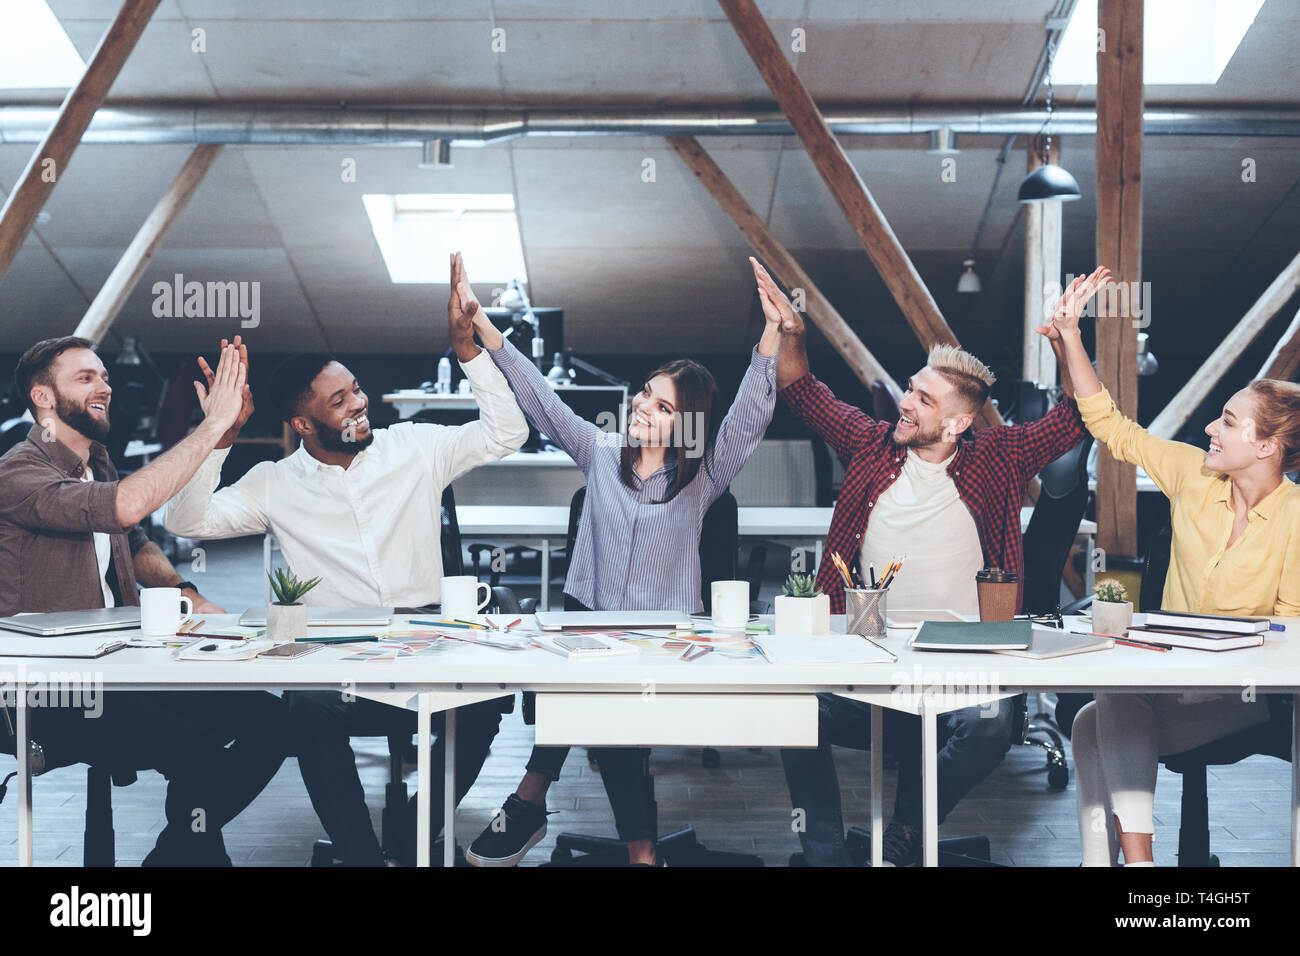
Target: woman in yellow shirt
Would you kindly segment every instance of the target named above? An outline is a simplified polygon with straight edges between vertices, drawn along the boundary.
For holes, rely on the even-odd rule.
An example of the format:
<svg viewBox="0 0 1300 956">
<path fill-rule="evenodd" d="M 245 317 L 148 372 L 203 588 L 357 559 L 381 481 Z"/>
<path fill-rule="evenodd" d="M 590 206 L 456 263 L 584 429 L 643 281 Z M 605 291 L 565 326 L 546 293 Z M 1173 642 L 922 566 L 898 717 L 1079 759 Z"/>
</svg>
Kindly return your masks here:
<svg viewBox="0 0 1300 956">
<path fill-rule="evenodd" d="M 1084 305 L 1111 276 L 1105 267 L 1074 281 L 1050 323 L 1037 331 L 1060 340 L 1084 426 L 1118 459 L 1140 465 L 1170 500 L 1172 529 L 1170 562 L 1161 605 L 1164 609 L 1239 616 L 1300 616 L 1300 487 L 1285 478 L 1284 472 L 1300 468 L 1300 385 L 1260 378 L 1232 396 L 1217 419 L 1205 427 L 1210 450 L 1155 437 L 1121 414 L 1095 374 L 1079 335 L 1078 319 Z M 1078 808 L 1084 865 L 1113 865 L 1121 848 L 1126 865 L 1152 865 L 1153 803 L 1159 757 L 1186 751 L 1268 719 L 1267 705 L 1232 694 L 1101 694 L 1075 717 L 1073 732 Z"/>
</svg>

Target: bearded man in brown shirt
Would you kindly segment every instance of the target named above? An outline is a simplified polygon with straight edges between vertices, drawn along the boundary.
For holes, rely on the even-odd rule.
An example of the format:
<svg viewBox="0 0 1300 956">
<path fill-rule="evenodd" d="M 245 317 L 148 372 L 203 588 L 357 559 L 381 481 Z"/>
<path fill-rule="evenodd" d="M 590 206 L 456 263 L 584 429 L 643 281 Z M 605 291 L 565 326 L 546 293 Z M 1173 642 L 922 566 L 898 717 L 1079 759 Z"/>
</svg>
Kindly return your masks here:
<svg viewBox="0 0 1300 956">
<path fill-rule="evenodd" d="M 157 587 L 183 586 L 200 613 L 222 613 L 179 576 L 138 524 L 183 487 L 212 450 L 229 443 L 252 411 L 245 356 L 238 344 L 225 345 L 210 387 L 195 383 L 205 420 L 164 455 L 121 480 L 101 441 L 108 435 L 111 394 L 107 371 L 87 339 L 66 337 L 39 342 L 22 355 L 15 372 L 16 383 L 36 422 L 25 440 L 0 458 L 0 615 L 138 605 L 137 583 Z M 156 769 L 168 777 L 165 826 L 145 865 L 230 865 L 219 831 L 269 783 L 288 752 L 287 713 L 281 699 L 264 692 L 108 692 L 94 711 L 68 707 L 32 709 L 32 739 L 40 746 L 46 769 L 80 762 L 125 769 Z M 0 631 L 0 657 L 6 641 Z"/>
</svg>

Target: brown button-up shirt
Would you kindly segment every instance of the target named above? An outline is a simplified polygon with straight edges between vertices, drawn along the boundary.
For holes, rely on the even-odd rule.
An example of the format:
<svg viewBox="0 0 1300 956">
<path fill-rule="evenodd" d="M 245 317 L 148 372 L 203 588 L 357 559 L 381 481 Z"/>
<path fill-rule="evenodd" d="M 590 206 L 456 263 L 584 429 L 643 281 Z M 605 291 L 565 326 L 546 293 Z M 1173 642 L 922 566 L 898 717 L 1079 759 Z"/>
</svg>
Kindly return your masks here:
<svg viewBox="0 0 1300 956">
<path fill-rule="evenodd" d="M 43 440 L 43 427 L 35 425 L 25 440 L 0 458 L 0 617 L 22 612 L 45 612 L 99 608 L 105 606 L 93 536 L 95 531 L 110 534 L 112 565 L 106 577 L 119 605 L 139 605 L 132 557 L 148 540 L 139 524 L 125 530 L 116 519 L 117 472 L 103 445 L 91 443 L 90 462 L 95 481 L 83 482 L 86 469 L 77 453 L 60 442 Z"/>
</svg>

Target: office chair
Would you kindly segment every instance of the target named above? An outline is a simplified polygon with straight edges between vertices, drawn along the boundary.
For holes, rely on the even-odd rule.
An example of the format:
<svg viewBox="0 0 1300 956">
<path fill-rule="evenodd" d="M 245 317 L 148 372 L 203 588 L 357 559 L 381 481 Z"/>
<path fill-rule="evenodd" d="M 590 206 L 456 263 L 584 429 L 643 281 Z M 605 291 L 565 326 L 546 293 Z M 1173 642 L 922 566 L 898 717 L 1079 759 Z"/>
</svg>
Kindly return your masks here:
<svg viewBox="0 0 1300 956">
<path fill-rule="evenodd" d="M 702 527 L 700 546 L 701 574 L 701 596 L 707 611 L 711 606 L 711 586 L 714 580 L 734 580 L 737 568 L 738 518 L 736 499 L 726 490 L 706 511 Z M 753 855 L 708 851 L 698 840 L 691 826 L 665 835 L 655 834 L 656 852 L 664 859 L 675 857 L 678 865 L 685 863 L 714 866 L 762 866 L 762 859 Z M 626 844 L 616 838 L 560 833 L 551 860 L 554 865 L 615 865 L 626 860 Z M 571 502 L 567 543 L 568 553 L 572 554 L 586 491 L 585 487 L 576 491 Z M 657 806 L 654 794 L 654 780 L 647 755 L 643 767 L 646 797 L 651 809 L 651 818 L 657 827 Z M 706 766 L 717 766 L 715 748 L 706 748 L 701 762 Z M 580 610 L 570 596 L 565 594 L 565 610 Z"/>
<path fill-rule="evenodd" d="M 404 813 L 408 803 L 408 788 L 404 780 L 403 763 L 416 760 L 411 734 L 393 731 L 381 722 L 374 726 L 361 727 L 353 733 L 353 737 L 386 737 L 388 742 L 389 780 L 385 787 L 385 802 L 381 819 L 381 848 L 392 857 L 410 836 Z M 444 488 L 441 500 L 441 524 L 440 541 L 444 576 L 464 575 L 464 561 L 454 495 L 451 484 Z M 311 866 L 330 866 L 338 859 L 331 841 L 318 839 L 312 849 Z"/>
<path fill-rule="evenodd" d="M 1093 438 L 1086 434 L 1079 444 L 1042 469 L 1039 475 L 1041 491 L 1024 536 L 1024 609 L 1028 614 L 1043 615 L 1061 613 L 1060 592 L 1062 574 L 1088 501 L 1087 457 Z M 1027 700 L 1022 708 L 1018 701 L 1016 726 L 1020 728 L 1018 744 L 1045 750 L 1049 788 L 1059 790 L 1067 787 L 1069 775 L 1061 734 L 1042 707 L 1042 694 L 1036 694 L 1037 710 L 1030 718 Z"/>
<path fill-rule="evenodd" d="M 1269 719 L 1264 723 L 1244 729 L 1186 752 L 1162 757 L 1161 761 L 1169 770 L 1182 776 L 1178 861 L 1180 867 L 1219 866 L 1218 857 L 1210 853 L 1207 778 L 1207 767 L 1230 765 L 1256 754 L 1263 754 L 1290 761 L 1293 709 L 1290 695 L 1266 694 L 1263 699 L 1269 711 Z M 1148 555 L 1140 593 L 1140 611 L 1158 610 L 1170 559 L 1171 530 L 1167 524 L 1154 538 Z"/>
</svg>

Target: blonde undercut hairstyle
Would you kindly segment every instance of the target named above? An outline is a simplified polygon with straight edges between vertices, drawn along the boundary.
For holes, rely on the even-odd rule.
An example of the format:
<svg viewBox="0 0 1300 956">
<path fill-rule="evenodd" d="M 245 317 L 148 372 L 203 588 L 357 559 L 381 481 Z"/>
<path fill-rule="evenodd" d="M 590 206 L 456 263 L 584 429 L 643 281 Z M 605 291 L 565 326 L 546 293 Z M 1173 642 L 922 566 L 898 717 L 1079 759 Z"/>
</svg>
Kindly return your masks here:
<svg viewBox="0 0 1300 956">
<path fill-rule="evenodd" d="M 959 347 L 948 345 L 934 345 L 929 352 L 927 366 L 947 380 L 973 412 L 982 408 L 996 379 L 992 371 L 977 358 Z"/>
</svg>

